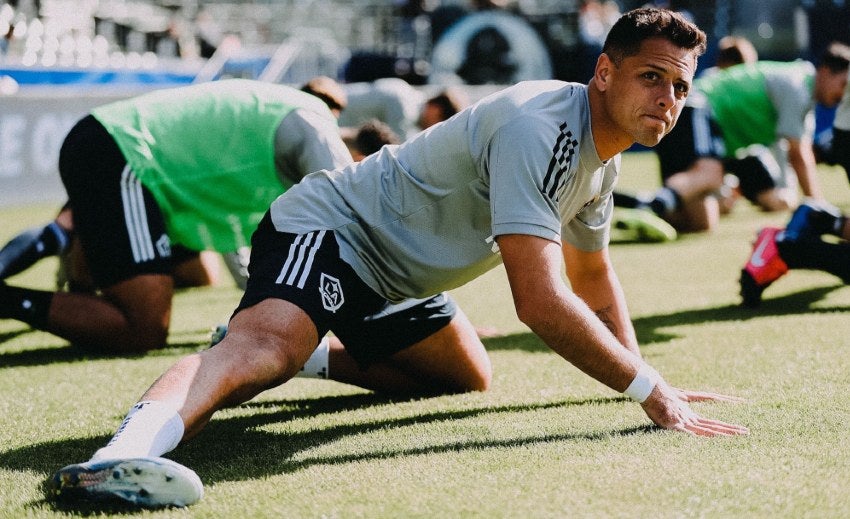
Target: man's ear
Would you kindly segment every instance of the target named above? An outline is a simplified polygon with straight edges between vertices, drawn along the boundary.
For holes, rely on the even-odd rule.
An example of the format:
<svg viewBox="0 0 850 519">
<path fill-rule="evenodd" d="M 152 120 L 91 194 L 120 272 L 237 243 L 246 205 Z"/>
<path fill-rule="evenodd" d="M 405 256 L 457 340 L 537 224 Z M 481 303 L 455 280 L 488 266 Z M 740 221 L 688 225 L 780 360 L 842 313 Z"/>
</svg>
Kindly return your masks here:
<svg viewBox="0 0 850 519">
<path fill-rule="evenodd" d="M 594 74 L 594 81 L 597 87 L 600 91 L 604 91 L 608 89 L 611 74 L 614 64 L 606 53 L 602 53 L 598 58 Z"/>
</svg>

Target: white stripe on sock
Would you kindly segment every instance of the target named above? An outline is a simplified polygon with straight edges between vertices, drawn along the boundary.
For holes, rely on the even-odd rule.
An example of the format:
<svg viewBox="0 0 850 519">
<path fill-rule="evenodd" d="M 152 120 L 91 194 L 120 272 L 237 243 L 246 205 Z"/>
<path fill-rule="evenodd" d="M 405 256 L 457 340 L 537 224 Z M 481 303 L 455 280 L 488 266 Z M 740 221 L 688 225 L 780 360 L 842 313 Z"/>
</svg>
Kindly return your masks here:
<svg viewBox="0 0 850 519">
<path fill-rule="evenodd" d="M 133 406 L 112 438 L 106 446 L 98 450 L 92 458 L 92 460 L 143 457 L 158 457 L 172 450 L 178 445 L 184 434 L 184 424 L 176 408 L 168 403 L 157 401 L 143 401 Z"/>
</svg>

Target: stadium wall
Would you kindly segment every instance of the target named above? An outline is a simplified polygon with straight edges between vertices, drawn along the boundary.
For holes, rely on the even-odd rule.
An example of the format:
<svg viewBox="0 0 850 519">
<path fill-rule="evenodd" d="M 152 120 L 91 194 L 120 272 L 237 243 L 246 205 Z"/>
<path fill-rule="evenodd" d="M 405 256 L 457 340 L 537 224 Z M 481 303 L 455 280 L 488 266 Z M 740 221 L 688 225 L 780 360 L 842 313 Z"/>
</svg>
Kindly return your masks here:
<svg viewBox="0 0 850 519">
<path fill-rule="evenodd" d="M 0 96 L 0 179 L 0 206 L 20 205 L 38 202 L 63 202 L 65 198 L 64 189 L 59 178 L 58 169 L 59 150 L 66 134 L 78 120 L 96 106 L 134 95 L 136 91 L 124 90 L 84 94 L 77 89 L 67 90 L 51 88 L 44 91 L 19 92 L 11 96 Z"/>
</svg>

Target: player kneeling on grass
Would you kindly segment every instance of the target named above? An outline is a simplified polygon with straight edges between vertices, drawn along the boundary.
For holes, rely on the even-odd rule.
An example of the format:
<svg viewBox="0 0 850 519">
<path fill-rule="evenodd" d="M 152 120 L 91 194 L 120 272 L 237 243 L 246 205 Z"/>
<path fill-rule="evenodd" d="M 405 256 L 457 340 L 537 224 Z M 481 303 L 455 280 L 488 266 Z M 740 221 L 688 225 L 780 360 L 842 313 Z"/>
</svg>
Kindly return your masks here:
<svg viewBox="0 0 850 519">
<path fill-rule="evenodd" d="M 740 288 L 743 306 L 753 308 L 760 306 L 764 289 L 792 269 L 802 269 L 819 270 L 835 275 L 846 284 L 850 282 L 850 225 L 846 216 L 837 208 L 823 201 L 806 200 L 795 211 L 784 229 L 769 227 L 759 230 L 753 245 L 753 250 L 741 273 Z M 824 240 L 823 236 L 831 236 L 831 240 Z"/>
<path fill-rule="evenodd" d="M 285 86 L 247 80 L 233 79 L 158 91 L 97 107 L 70 130 L 60 150 L 59 169 L 69 202 L 54 223 L 32 233 L 24 233 L 0 250 L 0 319 L 16 319 L 59 336 L 75 345 L 106 353 L 139 353 L 166 345 L 175 280 L 187 278 L 180 273 L 204 271 L 198 265 L 200 251 L 234 252 L 244 248 L 272 200 L 311 171 L 348 165 L 353 160 L 339 134 L 334 111 L 345 99 L 335 102 Z M 68 248 L 70 292 L 50 292 L 7 284 L 4 279 L 24 269 L 39 258 Z"/>
<path fill-rule="evenodd" d="M 487 352 L 464 313 L 440 291 L 459 286 L 504 263 L 518 317 L 554 351 L 600 382 L 639 401 L 650 420 L 664 428 L 705 436 L 746 434 L 747 428 L 702 417 L 688 406 L 694 400 L 731 400 L 721 395 L 675 389 L 642 359 L 620 286 L 606 249 L 621 152 L 635 142 L 652 147 L 675 125 L 706 43 L 704 33 L 676 13 L 642 8 L 625 14 L 611 30 L 589 85 L 549 81 L 523 82 L 496 93 L 400 145 L 383 147 L 381 151 L 343 169 L 313 173 L 276 200 L 253 236 L 248 287 L 229 324 L 228 333 L 218 345 L 180 359 L 149 388 L 110 441 L 87 462 L 67 466 L 52 476 L 52 494 L 58 498 L 119 498 L 144 505 L 188 504 L 202 497 L 194 475 L 164 463 L 161 456 L 200 431 L 218 409 L 239 404 L 294 377 L 329 330 L 336 336 L 328 340 L 330 378 L 377 391 L 445 393 L 488 389 L 492 374 Z M 561 276 L 565 265 L 572 291 Z M 175 499 L 176 487 L 187 490 Z"/>
</svg>

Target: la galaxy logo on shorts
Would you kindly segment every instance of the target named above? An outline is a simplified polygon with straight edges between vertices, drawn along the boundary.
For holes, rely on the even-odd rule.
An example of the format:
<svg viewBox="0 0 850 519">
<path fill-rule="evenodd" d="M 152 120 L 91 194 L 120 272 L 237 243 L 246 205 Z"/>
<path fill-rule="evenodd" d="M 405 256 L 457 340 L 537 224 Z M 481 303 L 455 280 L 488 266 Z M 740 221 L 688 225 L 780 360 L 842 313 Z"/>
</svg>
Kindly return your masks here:
<svg viewBox="0 0 850 519">
<path fill-rule="evenodd" d="M 155 244 L 160 256 L 164 258 L 170 257 L 171 255 L 170 239 L 166 234 L 162 234 Z"/>
<path fill-rule="evenodd" d="M 339 279 L 321 272 L 319 285 L 319 289 L 322 299 L 323 307 L 327 310 L 335 313 L 344 303 L 344 297 Z"/>
</svg>

